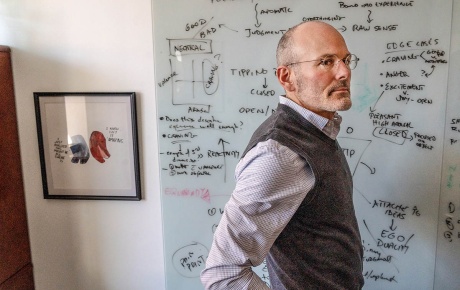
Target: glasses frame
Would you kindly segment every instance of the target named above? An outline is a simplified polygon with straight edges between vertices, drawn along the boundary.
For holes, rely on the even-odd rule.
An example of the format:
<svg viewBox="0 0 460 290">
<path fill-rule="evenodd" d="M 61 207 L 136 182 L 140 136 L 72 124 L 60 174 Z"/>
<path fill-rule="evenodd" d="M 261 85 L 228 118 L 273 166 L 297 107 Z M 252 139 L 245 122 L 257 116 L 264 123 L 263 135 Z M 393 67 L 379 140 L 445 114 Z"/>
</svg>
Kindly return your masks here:
<svg viewBox="0 0 460 290">
<path fill-rule="evenodd" d="M 359 59 L 355 54 L 350 54 L 346 57 L 342 59 L 340 59 L 337 55 L 333 54 L 335 55 L 328 55 L 327 57 L 333 56 L 334 56 L 338 59 L 337 60 L 331 68 L 331 69 L 337 67 L 340 62 L 342 61 L 349 70 L 351 70 L 355 69 L 358 63 Z M 290 66 L 303 63 L 319 61 L 323 61 L 326 57 L 322 57 L 323 58 L 312 60 L 303 61 L 290 63 L 285 66 Z M 357 58 L 356 59 L 355 63 L 357 64 L 352 68 L 350 66 L 353 57 Z M 345 61 L 349 58 L 349 60 L 348 65 Z"/>
</svg>

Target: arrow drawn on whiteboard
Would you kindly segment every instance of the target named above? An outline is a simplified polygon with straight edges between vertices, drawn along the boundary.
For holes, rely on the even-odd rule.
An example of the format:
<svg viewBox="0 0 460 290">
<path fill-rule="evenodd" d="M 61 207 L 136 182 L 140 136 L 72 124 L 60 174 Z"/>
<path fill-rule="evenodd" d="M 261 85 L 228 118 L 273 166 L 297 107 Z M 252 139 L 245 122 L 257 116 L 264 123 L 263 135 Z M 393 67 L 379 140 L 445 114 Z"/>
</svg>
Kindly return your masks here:
<svg viewBox="0 0 460 290">
<path fill-rule="evenodd" d="M 229 30 L 236 32 L 239 32 L 236 30 L 232 29 L 228 27 L 224 24 L 218 24 L 219 28 L 222 28 L 223 27 Z"/>
<path fill-rule="evenodd" d="M 368 204 L 372 205 L 372 204 L 360 190 L 356 188 L 356 186 L 353 187 L 355 191 L 356 190 L 368 203 Z"/>
<path fill-rule="evenodd" d="M 394 219 L 392 219 L 392 223 L 390 227 L 389 226 L 390 230 L 395 231 L 397 228 L 397 226 L 394 226 Z"/>
<path fill-rule="evenodd" d="M 422 76 L 424 76 L 428 78 L 434 71 L 435 67 L 435 65 L 433 65 L 432 66 L 431 65 L 432 71 L 428 73 L 427 71 L 423 70 L 422 71 Z"/>
<path fill-rule="evenodd" d="M 255 27 L 257 27 L 257 28 L 261 26 L 262 23 L 259 23 L 258 16 L 258 9 L 257 11 L 258 2 L 255 6 L 256 18 L 256 22 Z"/>
<path fill-rule="evenodd" d="M 263 88 L 267 88 L 268 87 L 267 83 L 267 79 L 265 77 L 264 79 L 264 83 Z"/>
<path fill-rule="evenodd" d="M 372 168 L 363 162 L 359 162 L 364 165 L 370 169 L 371 174 L 375 174 L 376 172 L 376 168 L 374 168 L 376 167 Z"/>
<path fill-rule="evenodd" d="M 383 91 L 379 97 L 374 105 L 374 107 L 369 109 L 371 110 L 369 111 L 374 112 L 375 110 L 375 108 L 378 102 L 384 93 L 386 91 Z"/>
<path fill-rule="evenodd" d="M 225 143 L 230 144 L 229 142 L 225 141 L 221 138 L 220 138 L 218 142 L 218 145 L 222 144 L 222 149 L 224 161 L 224 182 L 226 182 L 226 174 L 227 170 L 225 154 Z"/>
<path fill-rule="evenodd" d="M 373 11 L 369 10 L 368 9 L 369 13 L 367 22 L 370 23 L 375 19 L 371 19 L 370 16 L 372 13 L 372 12 Z"/>
<path fill-rule="evenodd" d="M 349 137 L 338 137 L 338 141 L 339 139 L 342 149 L 344 148 L 348 149 L 352 148 L 357 151 L 353 154 L 357 153 L 356 156 L 358 157 L 352 157 L 350 150 L 343 152 L 345 153 L 349 163 L 350 169 L 351 171 L 352 169 L 352 176 L 354 177 L 359 164 L 361 161 L 361 159 L 369 146 L 372 142 L 371 140 L 351 138 Z"/>
</svg>

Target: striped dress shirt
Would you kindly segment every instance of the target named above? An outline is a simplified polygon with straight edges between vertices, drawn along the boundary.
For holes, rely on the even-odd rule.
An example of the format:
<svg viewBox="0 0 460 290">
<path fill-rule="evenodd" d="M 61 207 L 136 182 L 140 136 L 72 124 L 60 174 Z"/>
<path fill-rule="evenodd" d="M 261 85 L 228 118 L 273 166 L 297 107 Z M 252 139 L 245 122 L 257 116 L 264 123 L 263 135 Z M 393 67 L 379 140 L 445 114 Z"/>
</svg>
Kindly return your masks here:
<svg viewBox="0 0 460 290">
<path fill-rule="evenodd" d="M 206 267 L 201 274 L 201 280 L 206 289 L 251 289 L 270 289 L 251 269 L 261 264 L 267 255 L 273 243 L 290 220 L 309 191 L 313 188 L 315 181 L 314 175 L 308 163 L 299 155 L 287 147 L 273 140 L 268 140 L 259 143 L 246 154 L 237 165 L 235 172 L 236 186 L 230 198 L 225 207 L 225 211 L 214 235 L 213 243 L 206 263 Z M 302 107 L 284 96 L 280 96 L 280 103 L 289 106 L 322 131 L 330 138 L 335 139 L 340 129 L 341 117 L 336 113 L 333 120 L 329 120 Z"/>
</svg>

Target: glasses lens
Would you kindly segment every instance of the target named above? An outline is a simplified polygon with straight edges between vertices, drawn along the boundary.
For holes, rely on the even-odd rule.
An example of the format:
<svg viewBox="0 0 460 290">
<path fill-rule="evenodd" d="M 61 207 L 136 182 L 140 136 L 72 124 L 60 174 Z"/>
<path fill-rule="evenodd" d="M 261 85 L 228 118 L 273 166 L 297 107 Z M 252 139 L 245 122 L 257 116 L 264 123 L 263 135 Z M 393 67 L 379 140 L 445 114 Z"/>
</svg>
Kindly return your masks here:
<svg viewBox="0 0 460 290">
<path fill-rule="evenodd" d="M 349 63 L 348 65 L 351 71 L 352 70 L 355 68 L 356 68 L 357 64 L 359 60 L 356 56 L 356 55 L 351 54 L 353 55 L 350 55 L 349 58 Z"/>
</svg>

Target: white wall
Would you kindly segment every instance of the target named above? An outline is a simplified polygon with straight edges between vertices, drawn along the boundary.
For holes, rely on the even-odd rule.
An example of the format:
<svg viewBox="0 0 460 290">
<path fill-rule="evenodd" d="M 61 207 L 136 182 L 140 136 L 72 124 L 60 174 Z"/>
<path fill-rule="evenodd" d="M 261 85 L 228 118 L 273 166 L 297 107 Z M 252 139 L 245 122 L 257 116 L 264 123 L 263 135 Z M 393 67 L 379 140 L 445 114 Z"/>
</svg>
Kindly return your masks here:
<svg viewBox="0 0 460 290">
<path fill-rule="evenodd" d="M 14 78 L 23 170 L 34 273 L 37 290 L 73 289 L 164 289 L 163 253 L 158 161 L 153 53 L 151 0 L 124 1 L 120 0 L 64 0 L 1 0 L 0 5 L 0 44 L 10 46 L 12 50 Z M 120 201 L 85 201 L 43 200 L 33 96 L 33 91 L 136 91 L 138 99 L 138 122 L 142 187 L 144 199 L 140 202 Z"/>
</svg>

